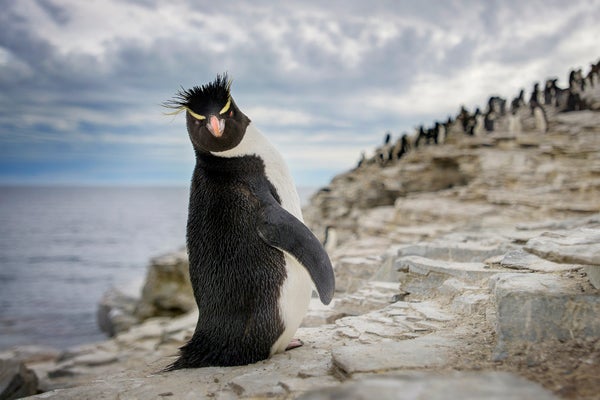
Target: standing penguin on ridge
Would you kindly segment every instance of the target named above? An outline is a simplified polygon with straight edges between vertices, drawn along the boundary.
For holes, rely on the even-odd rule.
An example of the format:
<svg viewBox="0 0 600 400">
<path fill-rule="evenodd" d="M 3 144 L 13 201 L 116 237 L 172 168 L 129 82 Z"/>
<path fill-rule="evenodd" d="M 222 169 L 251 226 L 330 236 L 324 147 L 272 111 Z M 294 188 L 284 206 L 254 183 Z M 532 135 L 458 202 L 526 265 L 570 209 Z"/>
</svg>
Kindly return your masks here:
<svg viewBox="0 0 600 400">
<path fill-rule="evenodd" d="M 191 282 L 199 311 L 197 326 L 191 340 L 180 349 L 180 357 L 167 370 L 213 366 L 245 365 L 269 358 L 274 354 L 302 345 L 301 341 L 292 338 L 307 311 L 314 284 L 323 304 L 330 304 L 334 290 L 334 276 L 330 260 L 319 241 L 303 223 L 299 199 L 289 171 L 282 157 L 236 105 L 230 93 L 231 83 L 225 73 L 210 83 L 177 93 L 165 106 L 175 109 L 174 114 L 185 111 L 188 131 L 196 156 L 196 164 L 191 182 L 187 235 Z"/>
</svg>

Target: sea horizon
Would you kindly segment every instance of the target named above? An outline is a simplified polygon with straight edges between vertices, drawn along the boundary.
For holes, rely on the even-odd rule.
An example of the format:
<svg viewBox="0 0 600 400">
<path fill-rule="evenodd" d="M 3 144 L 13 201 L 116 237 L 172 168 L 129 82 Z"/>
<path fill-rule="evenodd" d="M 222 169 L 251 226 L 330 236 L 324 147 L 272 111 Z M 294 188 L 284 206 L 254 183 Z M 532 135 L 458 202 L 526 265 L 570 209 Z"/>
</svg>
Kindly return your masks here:
<svg viewBox="0 0 600 400">
<path fill-rule="evenodd" d="M 179 250 L 185 246 L 185 228 L 187 219 L 188 185 L 135 185 L 27 184 L 15 185 L 1 184 L 0 189 L 0 350 L 17 345 L 46 345 L 60 349 L 106 339 L 96 324 L 96 314 L 99 300 L 110 288 L 126 286 L 145 277 L 151 258 Z M 303 206 L 318 188 L 298 187 Z"/>
</svg>

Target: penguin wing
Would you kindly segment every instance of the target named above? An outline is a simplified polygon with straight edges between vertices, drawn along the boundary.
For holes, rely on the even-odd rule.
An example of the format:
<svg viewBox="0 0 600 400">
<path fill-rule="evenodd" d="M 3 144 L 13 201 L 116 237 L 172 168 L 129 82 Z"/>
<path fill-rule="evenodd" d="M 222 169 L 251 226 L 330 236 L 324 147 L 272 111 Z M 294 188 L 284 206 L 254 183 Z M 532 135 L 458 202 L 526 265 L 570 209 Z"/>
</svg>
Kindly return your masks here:
<svg viewBox="0 0 600 400">
<path fill-rule="evenodd" d="M 277 203 L 269 192 L 267 200 L 263 205 L 257 226 L 258 235 L 269 245 L 289 253 L 302 265 L 307 269 L 315 285 L 322 303 L 327 305 L 332 301 L 335 285 L 335 279 L 332 266 L 328 256 L 320 242 L 308 228 L 299 220 Z"/>
</svg>

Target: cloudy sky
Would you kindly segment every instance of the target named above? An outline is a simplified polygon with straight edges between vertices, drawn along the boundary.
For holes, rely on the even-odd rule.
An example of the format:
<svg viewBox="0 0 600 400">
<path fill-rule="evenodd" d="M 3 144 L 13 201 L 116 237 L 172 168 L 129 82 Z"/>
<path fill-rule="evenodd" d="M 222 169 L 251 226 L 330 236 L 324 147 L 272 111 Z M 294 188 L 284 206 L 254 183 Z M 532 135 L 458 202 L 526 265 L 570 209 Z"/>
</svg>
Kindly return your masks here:
<svg viewBox="0 0 600 400">
<path fill-rule="evenodd" d="M 195 161 L 182 116 L 166 117 L 160 105 L 180 88 L 205 83 L 226 70 L 234 80 L 232 91 L 238 105 L 276 145 L 288 161 L 298 185 L 325 185 L 334 175 L 355 165 L 361 151 L 378 145 L 387 129 L 396 135 L 455 113 L 462 103 L 471 108 L 484 103 L 489 95 L 514 96 L 521 87 L 529 91 L 533 82 L 555 75 L 564 87 L 569 68 L 582 67 L 586 73 L 590 62 L 600 59 L 600 1 L 466 1 L 318 1 L 276 2 L 144 0 L 0 0 L 0 184 L 188 184 Z"/>
</svg>

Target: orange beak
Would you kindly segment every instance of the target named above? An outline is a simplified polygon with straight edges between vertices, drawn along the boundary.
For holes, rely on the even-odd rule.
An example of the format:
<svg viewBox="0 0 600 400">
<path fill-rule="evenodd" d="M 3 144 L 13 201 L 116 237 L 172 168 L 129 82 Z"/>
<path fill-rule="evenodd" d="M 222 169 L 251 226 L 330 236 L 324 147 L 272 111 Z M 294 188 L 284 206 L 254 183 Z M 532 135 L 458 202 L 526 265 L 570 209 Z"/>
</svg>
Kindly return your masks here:
<svg viewBox="0 0 600 400">
<path fill-rule="evenodd" d="M 218 138 L 222 136 L 224 129 L 225 122 L 226 121 L 218 119 L 215 115 L 211 115 L 209 121 L 207 125 L 208 130 L 210 131 L 212 135 Z"/>
</svg>

